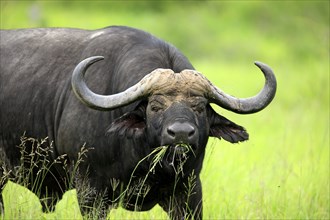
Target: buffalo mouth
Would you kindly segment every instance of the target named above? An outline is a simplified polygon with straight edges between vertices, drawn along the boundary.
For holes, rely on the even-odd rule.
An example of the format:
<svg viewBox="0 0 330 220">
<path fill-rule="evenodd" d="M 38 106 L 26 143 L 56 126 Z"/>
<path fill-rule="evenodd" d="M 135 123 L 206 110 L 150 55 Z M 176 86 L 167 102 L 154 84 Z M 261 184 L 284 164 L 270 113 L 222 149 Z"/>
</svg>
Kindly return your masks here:
<svg viewBox="0 0 330 220">
<path fill-rule="evenodd" d="M 175 143 L 177 144 L 173 144 L 165 146 L 166 148 L 166 152 L 160 160 L 161 165 L 165 168 L 170 170 L 174 170 L 175 173 L 182 173 L 183 171 L 183 167 L 187 160 L 192 157 L 195 157 L 194 148 L 194 146 L 189 144 L 179 143 Z"/>
<path fill-rule="evenodd" d="M 169 145 L 169 155 L 167 156 L 171 155 L 175 158 L 180 159 L 182 157 L 186 157 L 191 151 L 193 154 L 193 149 L 191 145 L 187 144 L 179 143 L 180 144 L 175 144 Z"/>
</svg>

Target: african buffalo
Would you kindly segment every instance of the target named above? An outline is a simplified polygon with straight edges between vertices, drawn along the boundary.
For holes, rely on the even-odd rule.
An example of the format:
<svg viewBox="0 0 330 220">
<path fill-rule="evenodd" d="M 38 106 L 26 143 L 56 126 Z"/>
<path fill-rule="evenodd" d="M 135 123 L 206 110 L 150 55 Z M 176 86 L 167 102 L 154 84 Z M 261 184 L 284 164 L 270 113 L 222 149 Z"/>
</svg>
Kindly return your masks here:
<svg viewBox="0 0 330 220">
<path fill-rule="evenodd" d="M 247 140 L 249 135 L 244 128 L 232 122 L 215 112 L 209 104 L 212 103 L 231 111 L 241 114 L 255 113 L 266 107 L 274 98 L 276 90 L 276 79 L 271 69 L 266 64 L 255 62 L 266 78 L 264 88 L 254 97 L 242 99 L 228 95 L 211 83 L 207 78 L 197 71 L 183 54 L 173 46 L 143 31 L 127 27 L 115 26 L 97 30 L 90 30 L 55 28 L 9 30 L 1 30 L 0 35 L 1 42 L 0 65 L 1 76 L 0 83 L 0 146 L 6 154 L 7 158 L 15 164 L 19 159 L 19 150 L 16 146 L 24 132 L 27 137 L 47 138 L 54 148 L 50 160 L 65 154 L 69 161 L 74 161 L 83 144 L 92 147 L 82 165 L 82 169 L 89 172 L 87 178 L 91 187 L 98 192 L 107 192 L 108 206 L 119 201 L 111 199 L 123 195 L 123 189 L 140 184 L 145 191 L 143 195 L 137 193 L 124 197 L 122 204 L 127 210 L 148 210 L 158 204 L 167 212 L 172 219 L 181 219 L 186 217 L 198 219 L 202 219 L 202 189 L 200 175 L 208 137 L 214 137 L 235 143 Z M 50 177 L 46 181 L 44 188 L 50 191 L 62 191 L 57 185 L 62 176 L 57 172 L 55 180 Z M 158 155 L 161 149 L 165 149 L 159 160 L 153 164 L 153 156 Z M 188 194 L 186 188 L 190 179 L 194 179 L 194 185 Z M 111 186 L 113 180 L 119 181 L 123 187 L 115 189 Z"/>
</svg>

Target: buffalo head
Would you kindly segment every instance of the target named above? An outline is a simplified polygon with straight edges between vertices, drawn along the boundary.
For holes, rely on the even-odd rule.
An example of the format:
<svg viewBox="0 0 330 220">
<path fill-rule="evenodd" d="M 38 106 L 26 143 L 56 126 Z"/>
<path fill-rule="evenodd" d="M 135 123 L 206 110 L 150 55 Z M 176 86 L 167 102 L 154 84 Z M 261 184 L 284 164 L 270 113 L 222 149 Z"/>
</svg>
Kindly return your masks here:
<svg viewBox="0 0 330 220">
<path fill-rule="evenodd" d="M 110 95 L 101 95 L 93 93 L 87 86 L 84 80 L 84 75 L 88 67 L 95 62 L 104 58 L 99 56 L 88 58 L 79 63 L 74 70 L 72 78 L 72 87 L 76 95 L 83 103 L 92 108 L 100 110 L 110 110 L 130 104 L 138 100 L 142 100 L 140 105 L 133 111 L 125 114 L 119 118 L 115 120 L 111 126 L 110 131 L 116 131 L 127 137 L 138 138 L 144 136 L 150 148 L 155 148 L 161 146 L 169 146 L 170 151 L 164 163 L 170 164 L 176 161 L 175 156 L 188 152 L 195 157 L 203 154 L 209 136 L 221 138 L 233 143 L 243 141 L 248 139 L 248 135 L 244 128 L 219 115 L 211 108 L 210 103 L 214 103 L 228 110 L 241 114 L 253 113 L 261 110 L 267 106 L 273 99 L 276 91 L 276 79 L 271 69 L 265 64 L 258 62 L 254 62 L 262 71 L 266 80 L 265 85 L 261 92 L 254 97 L 242 99 L 231 96 L 225 93 L 215 86 L 204 76 L 200 73 L 194 70 L 184 70 L 179 73 L 176 73 L 169 69 L 157 69 L 148 74 L 136 84 L 121 93 Z"/>
</svg>

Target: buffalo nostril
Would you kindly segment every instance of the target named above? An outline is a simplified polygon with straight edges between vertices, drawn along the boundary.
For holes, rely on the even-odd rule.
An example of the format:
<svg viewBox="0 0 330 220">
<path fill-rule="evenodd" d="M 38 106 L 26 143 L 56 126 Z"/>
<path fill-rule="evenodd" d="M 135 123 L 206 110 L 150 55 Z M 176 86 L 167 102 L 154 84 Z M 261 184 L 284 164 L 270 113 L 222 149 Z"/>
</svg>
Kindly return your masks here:
<svg viewBox="0 0 330 220">
<path fill-rule="evenodd" d="M 176 123 L 174 123 L 167 127 L 166 131 L 169 138 L 176 141 L 187 141 L 195 136 L 196 131 L 195 130 L 194 126 L 188 123 L 174 122 Z"/>
<path fill-rule="evenodd" d="M 191 131 L 188 133 L 188 137 L 192 137 L 195 133 L 195 128 L 193 127 L 191 127 Z"/>
<path fill-rule="evenodd" d="M 175 136 L 175 131 L 172 130 L 170 126 L 168 129 L 167 127 L 167 132 L 170 136 L 174 138 Z"/>
</svg>

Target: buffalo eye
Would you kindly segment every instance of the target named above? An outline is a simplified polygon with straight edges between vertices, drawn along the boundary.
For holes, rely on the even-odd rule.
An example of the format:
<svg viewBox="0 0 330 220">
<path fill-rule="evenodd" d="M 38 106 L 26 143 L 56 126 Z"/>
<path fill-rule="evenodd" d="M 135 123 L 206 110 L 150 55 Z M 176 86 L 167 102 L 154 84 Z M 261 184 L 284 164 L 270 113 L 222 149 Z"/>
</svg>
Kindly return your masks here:
<svg viewBox="0 0 330 220">
<path fill-rule="evenodd" d="M 161 110 L 162 110 L 162 108 L 158 106 L 152 106 L 151 109 L 153 112 L 157 112 Z"/>
<path fill-rule="evenodd" d="M 154 102 L 150 104 L 150 107 L 151 111 L 156 112 L 162 111 L 164 108 L 164 107 L 161 103 L 155 102 Z"/>
<path fill-rule="evenodd" d="M 164 99 L 163 95 L 151 95 L 153 96 L 149 97 L 148 107 L 149 111 L 156 113 L 160 111 L 162 111 L 166 109 L 167 107 L 166 102 L 167 104 L 165 97 Z"/>
<path fill-rule="evenodd" d="M 206 107 L 205 103 L 199 103 L 197 104 L 192 106 L 192 108 L 195 112 L 200 113 L 204 112 L 204 111 Z"/>
</svg>

